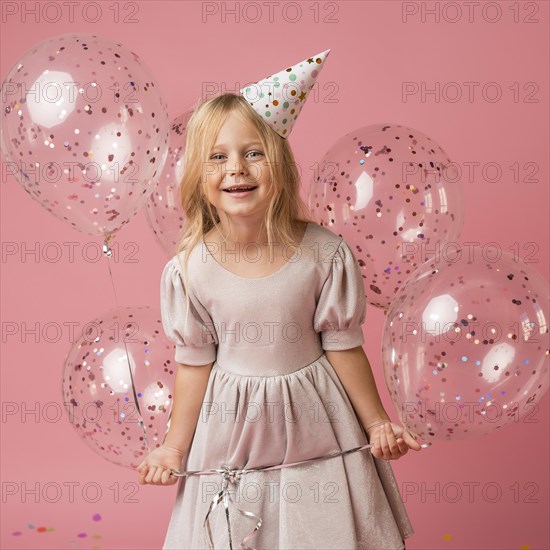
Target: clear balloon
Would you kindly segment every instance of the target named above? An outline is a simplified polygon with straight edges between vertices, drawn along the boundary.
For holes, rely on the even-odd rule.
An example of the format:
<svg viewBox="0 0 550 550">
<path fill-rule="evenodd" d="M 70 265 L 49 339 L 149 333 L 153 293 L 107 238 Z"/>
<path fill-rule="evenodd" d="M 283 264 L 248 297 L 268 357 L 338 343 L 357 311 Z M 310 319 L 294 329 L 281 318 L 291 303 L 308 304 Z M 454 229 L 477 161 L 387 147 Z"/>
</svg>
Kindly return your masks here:
<svg viewBox="0 0 550 550">
<path fill-rule="evenodd" d="M 8 173 L 13 175 L 29 195 L 55 216 L 80 231 L 95 236 L 108 236 L 127 224 L 146 202 L 154 188 L 166 160 L 169 123 L 167 108 L 154 77 L 139 56 L 122 45 L 105 38 L 83 33 L 69 33 L 49 38 L 27 51 L 11 69 L 2 85 L 2 118 L 0 144 Z"/>
<path fill-rule="evenodd" d="M 458 240 L 463 226 L 463 201 L 457 169 L 442 148 L 430 138 L 417 130 L 394 124 L 375 124 L 356 129 L 338 140 L 324 156 L 319 167 L 319 172 L 310 184 L 309 207 L 321 224 L 345 238 L 353 248 L 363 272 L 367 300 L 374 306 L 387 309 L 399 288 L 413 270 L 426 260 L 425 250 L 433 250 L 435 246 Z"/>
<path fill-rule="evenodd" d="M 175 378 L 174 345 L 167 339 L 162 327 L 160 312 L 147 307 L 124 307 L 111 310 L 88 323 L 86 329 L 73 345 L 65 360 L 62 383 L 63 400 L 69 420 L 82 440 L 104 458 L 118 465 L 131 468 L 136 468 L 148 453 L 161 445 L 169 426 Z"/>
<path fill-rule="evenodd" d="M 504 251 L 489 260 L 476 249 L 450 248 L 435 260 L 428 260 L 410 276 L 387 312 L 383 337 L 382 356 L 387 387 L 404 424 L 425 439 L 453 440 L 470 438 L 490 433 L 510 423 L 536 421 L 537 404 L 549 388 L 549 284 L 532 266 Z"/>
<path fill-rule="evenodd" d="M 180 187 L 183 174 L 183 157 L 185 148 L 186 130 L 187 123 L 193 111 L 187 111 L 172 121 L 168 146 L 168 156 L 158 184 L 146 204 L 146 211 L 148 223 L 158 242 L 170 259 L 176 252 L 176 247 L 183 228 L 184 214 L 180 202 Z"/>
</svg>

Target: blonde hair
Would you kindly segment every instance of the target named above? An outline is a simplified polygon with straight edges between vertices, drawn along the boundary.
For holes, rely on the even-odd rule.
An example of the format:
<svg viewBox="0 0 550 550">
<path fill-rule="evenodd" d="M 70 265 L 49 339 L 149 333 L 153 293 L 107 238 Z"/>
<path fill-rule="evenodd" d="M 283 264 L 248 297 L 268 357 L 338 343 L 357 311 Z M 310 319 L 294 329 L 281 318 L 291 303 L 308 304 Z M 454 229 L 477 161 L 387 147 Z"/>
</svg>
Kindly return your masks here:
<svg viewBox="0 0 550 550">
<path fill-rule="evenodd" d="M 187 123 L 185 147 L 183 158 L 183 173 L 180 185 L 180 204 L 185 216 L 184 228 L 175 250 L 176 255 L 185 250 L 183 270 L 185 288 L 187 288 L 187 274 L 189 253 L 220 220 L 216 208 L 207 201 L 205 190 L 204 166 L 210 161 L 210 154 L 220 131 L 228 115 L 234 111 L 241 115 L 243 119 L 253 126 L 262 145 L 269 169 L 271 188 L 271 198 L 268 205 L 264 222 L 269 243 L 295 244 L 293 232 L 299 222 L 314 222 L 308 208 L 300 196 L 300 176 L 296 162 L 288 141 L 279 135 L 257 114 L 241 94 L 226 93 L 198 103 Z M 189 306 L 189 298 L 187 293 L 187 306 Z"/>
</svg>

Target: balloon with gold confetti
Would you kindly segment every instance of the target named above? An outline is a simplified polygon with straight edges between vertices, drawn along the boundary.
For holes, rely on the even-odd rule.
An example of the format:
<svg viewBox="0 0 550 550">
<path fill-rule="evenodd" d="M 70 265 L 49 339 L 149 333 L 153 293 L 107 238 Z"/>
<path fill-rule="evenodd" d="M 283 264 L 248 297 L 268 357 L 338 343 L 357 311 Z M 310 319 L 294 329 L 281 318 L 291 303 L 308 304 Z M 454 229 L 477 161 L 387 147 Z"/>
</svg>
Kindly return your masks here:
<svg viewBox="0 0 550 550">
<path fill-rule="evenodd" d="M 446 440 L 466 439 L 491 433 L 505 426 L 535 418 L 539 402 L 549 388 L 549 285 L 533 266 L 503 250 L 492 261 L 483 256 L 479 250 L 456 247 L 432 260 L 428 260 L 415 271 L 400 290 L 386 315 L 383 337 L 382 354 L 386 383 L 395 406 L 404 424 L 425 439 Z"/>
<path fill-rule="evenodd" d="M 162 327 L 160 312 L 146 306 L 128 306 L 113 309 L 88 322 L 65 358 L 62 382 L 63 400 L 68 419 L 82 440 L 104 458 L 118 465 L 134 469 L 150 451 L 161 445 L 168 428 L 171 413 L 176 364 L 173 360 L 174 344 L 167 339 Z"/>
</svg>

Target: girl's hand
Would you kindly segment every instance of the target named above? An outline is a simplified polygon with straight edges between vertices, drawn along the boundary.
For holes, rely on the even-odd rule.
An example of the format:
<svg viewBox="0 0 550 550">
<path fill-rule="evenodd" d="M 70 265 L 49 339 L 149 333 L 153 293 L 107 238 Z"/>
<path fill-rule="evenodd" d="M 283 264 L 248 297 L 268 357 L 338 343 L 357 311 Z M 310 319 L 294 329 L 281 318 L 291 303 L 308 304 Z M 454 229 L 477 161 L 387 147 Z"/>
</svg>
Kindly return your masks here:
<svg viewBox="0 0 550 550">
<path fill-rule="evenodd" d="M 178 478 L 171 475 L 171 471 L 180 469 L 183 457 L 186 453 L 180 450 L 163 444 L 162 446 L 157 448 L 148 454 L 146 458 L 140 463 L 136 469 L 140 473 L 139 484 L 166 485 L 172 485 L 178 482 Z"/>
<path fill-rule="evenodd" d="M 376 458 L 387 460 L 397 460 L 406 454 L 410 448 L 416 451 L 422 450 L 417 440 L 418 435 L 400 425 L 390 422 L 385 422 L 387 423 L 375 426 L 368 431 L 369 441 L 373 446 L 371 448 L 371 454 Z"/>
</svg>

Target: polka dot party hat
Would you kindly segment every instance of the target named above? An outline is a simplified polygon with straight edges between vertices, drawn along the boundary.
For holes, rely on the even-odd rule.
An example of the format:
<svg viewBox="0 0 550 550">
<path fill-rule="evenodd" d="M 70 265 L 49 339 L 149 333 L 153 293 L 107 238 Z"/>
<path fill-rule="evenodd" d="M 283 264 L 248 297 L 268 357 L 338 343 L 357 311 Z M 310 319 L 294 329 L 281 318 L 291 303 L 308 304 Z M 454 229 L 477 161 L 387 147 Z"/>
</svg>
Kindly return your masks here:
<svg viewBox="0 0 550 550">
<path fill-rule="evenodd" d="M 241 89 L 240 92 L 258 114 L 283 138 L 287 138 L 291 132 L 295 122 L 316 80 L 325 64 L 330 48 L 312 57 L 305 59 L 297 64 L 265 78 L 254 84 L 250 84 Z"/>
</svg>

